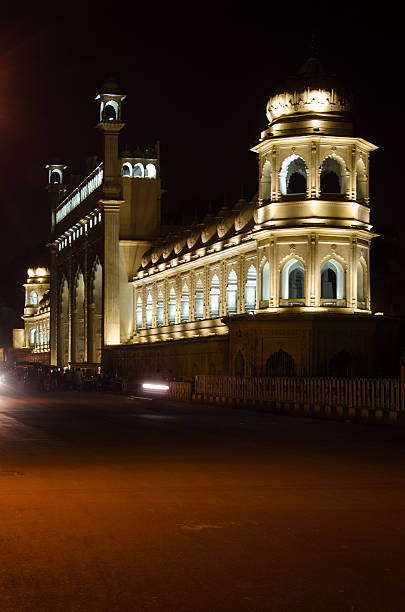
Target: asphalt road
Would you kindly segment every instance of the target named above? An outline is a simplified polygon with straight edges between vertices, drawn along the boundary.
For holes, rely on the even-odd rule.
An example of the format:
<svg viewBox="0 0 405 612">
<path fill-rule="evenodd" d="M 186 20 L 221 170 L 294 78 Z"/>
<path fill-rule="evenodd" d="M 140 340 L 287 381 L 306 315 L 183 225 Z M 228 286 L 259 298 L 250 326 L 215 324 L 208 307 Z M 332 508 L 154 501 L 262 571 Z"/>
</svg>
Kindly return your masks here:
<svg viewBox="0 0 405 612">
<path fill-rule="evenodd" d="M 34 397 L 0 394 L 0 612 L 21 611 L 188 611 L 403 611 L 405 603 L 405 429 L 310 420 L 203 405 L 153 401 L 106 395 L 68 392 Z"/>
</svg>

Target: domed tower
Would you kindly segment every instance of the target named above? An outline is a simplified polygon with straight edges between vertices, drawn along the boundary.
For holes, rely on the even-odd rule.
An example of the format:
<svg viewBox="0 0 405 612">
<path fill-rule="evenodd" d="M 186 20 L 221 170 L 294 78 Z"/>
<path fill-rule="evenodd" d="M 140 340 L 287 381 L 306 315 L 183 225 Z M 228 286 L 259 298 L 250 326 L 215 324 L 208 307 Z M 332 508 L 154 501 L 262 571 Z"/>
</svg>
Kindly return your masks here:
<svg viewBox="0 0 405 612">
<path fill-rule="evenodd" d="M 354 135 L 352 122 L 353 104 L 351 94 L 339 80 L 325 70 L 319 59 L 312 57 L 304 64 L 295 76 L 290 78 L 271 95 L 266 108 L 268 127 L 262 132 L 260 142 L 252 149 L 259 154 L 259 203 L 256 216 L 257 228 L 269 229 L 258 242 L 260 266 L 262 272 L 267 262 L 267 279 L 260 275 L 261 281 L 258 291 L 260 309 L 288 309 L 342 313 L 370 313 L 370 242 L 374 235 L 370 223 L 369 192 L 369 154 L 378 147 Z"/>
</svg>

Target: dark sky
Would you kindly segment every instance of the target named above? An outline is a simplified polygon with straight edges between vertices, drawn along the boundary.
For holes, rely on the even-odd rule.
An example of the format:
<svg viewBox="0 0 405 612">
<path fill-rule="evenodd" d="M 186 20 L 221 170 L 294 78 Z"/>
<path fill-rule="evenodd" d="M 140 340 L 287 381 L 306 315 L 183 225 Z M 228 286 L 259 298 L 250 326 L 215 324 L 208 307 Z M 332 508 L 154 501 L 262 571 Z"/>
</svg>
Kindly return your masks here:
<svg viewBox="0 0 405 612">
<path fill-rule="evenodd" d="M 127 123 L 120 143 L 131 148 L 161 140 L 161 171 L 164 188 L 168 190 L 163 201 L 167 218 L 175 220 L 182 210 L 193 212 L 196 205 L 203 215 L 211 200 L 214 206 L 225 197 L 230 204 L 239 197 L 242 187 L 248 197 L 256 191 L 257 156 L 249 150 L 266 126 L 265 104 L 273 88 L 299 67 L 311 54 L 311 34 L 317 31 L 322 61 L 353 88 L 360 99 L 359 133 L 381 147 L 372 157 L 372 216 L 378 232 L 389 226 L 398 233 L 398 216 L 403 220 L 402 198 L 398 188 L 403 172 L 399 139 L 402 135 L 402 20 L 394 12 L 383 14 L 365 3 L 357 3 L 358 8 L 349 8 L 349 3 L 279 3 L 244 3 L 243 9 L 232 3 L 165 3 L 165 9 L 154 3 L 112 3 L 104 10 L 101 2 L 59 5 L 40 5 L 41 14 L 24 11 L 19 4 L 15 15 L 6 12 L 0 24 L 0 200 L 1 262 L 9 272 L 10 287 L 16 281 L 10 276 L 16 256 L 30 257 L 30 251 L 48 239 L 49 215 L 44 164 L 55 159 L 63 161 L 72 172 L 81 172 L 87 156 L 101 152 L 96 129 L 98 105 L 94 100 L 107 76 L 114 75 L 127 97 L 124 103 L 124 119 Z"/>
</svg>

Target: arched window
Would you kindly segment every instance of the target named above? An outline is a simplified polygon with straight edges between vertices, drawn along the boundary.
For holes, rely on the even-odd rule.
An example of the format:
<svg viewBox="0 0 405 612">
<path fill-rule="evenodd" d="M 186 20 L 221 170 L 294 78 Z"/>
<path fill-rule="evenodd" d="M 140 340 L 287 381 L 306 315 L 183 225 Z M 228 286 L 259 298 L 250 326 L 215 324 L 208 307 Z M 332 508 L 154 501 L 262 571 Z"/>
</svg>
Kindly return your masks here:
<svg viewBox="0 0 405 612">
<path fill-rule="evenodd" d="M 141 297 L 139 296 L 137 301 L 136 312 L 136 328 L 141 330 L 143 322 L 142 301 Z"/>
<path fill-rule="evenodd" d="M 344 298 L 344 272 L 341 264 L 333 259 L 326 262 L 322 267 L 321 272 L 321 299 L 337 299 L 339 300 Z"/>
<path fill-rule="evenodd" d="M 156 168 L 154 164 L 150 163 L 149 162 L 146 166 L 145 171 L 145 177 L 152 179 L 156 178 Z"/>
<path fill-rule="evenodd" d="M 146 324 L 147 328 L 152 328 L 152 320 L 153 304 L 152 295 L 149 293 L 147 297 L 145 315 L 146 313 Z"/>
<path fill-rule="evenodd" d="M 236 314 L 237 310 L 237 275 L 235 271 L 231 270 L 228 277 L 228 282 L 226 292 L 227 307 L 227 311 L 229 315 Z"/>
<path fill-rule="evenodd" d="M 187 284 L 184 284 L 182 291 L 181 300 L 181 322 L 188 322 L 189 320 L 189 290 Z"/>
<path fill-rule="evenodd" d="M 144 167 L 142 163 L 137 163 L 134 165 L 133 172 L 133 177 L 138 178 L 143 178 L 144 176 Z"/>
<path fill-rule="evenodd" d="M 218 275 L 214 274 L 211 280 L 210 293 L 209 297 L 210 311 L 210 315 L 213 319 L 219 316 L 220 298 L 220 285 Z"/>
<path fill-rule="evenodd" d="M 362 159 L 359 159 L 356 165 L 356 197 L 357 201 L 361 202 L 365 202 L 367 198 L 367 178 L 365 165 Z"/>
<path fill-rule="evenodd" d="M 271 167 L 270 163 L 267 159 L 263 166 L 261 181 L 261 196 L 264 202 L 271 199 Z"/>
<path fill-rule="evenodd" d="M 360 302 L 364 302 L 365 300 L 365 284 L 364 279 L 365 275 L 364 272 L 365 272 L 362 264 L 360 260 L 357 263 L 357 301 Z"/>
<path fill-rule="evenodd" d="M 269 279 L 270 273 L 269 264 L 267 260 L 262 266 L 261 271 L 261 300 L 265 301 L 270 299 L 269 298 Z"/>
<path fill-rule="evenodd" d="M 282 195 L 293 194 L 305 194 L 307 185 L 307 172 L 304 159 L 295 154 L 292 154 L 283 161 L 280 173 L 280 190 Z"/>
<path fill-rule="evenodd" d="M 122 176 L 125 177 L 131 177 L 132 175 L 132 166 L 129 162 L 125 162 L 122 166 Z"/>
<path fill-rule="evenodd" d="M 164 298 L 161 290 L 159 292 L 157 300 L 157 325 L 159 326 L 163 326 L 164 324 Z"/>
<path fill-rule="evenodd" d="M 55 170 L 52 171 L 50 175 L 50 183 L 53 184 L 60 184 L 61 182 L 61 172 L 55 169 Z"/>
<path fill-rule="evenodd" d="M 38 295 L 36 291 L 31 291 L 30 296 L 30 305 L 35 306 L 39 305 L 38 304 Z"/>
<path fill-rule="evenodd" d="M 329 156 L 324 160 L 322 164 L 320 182 L 321 192 L 327 194 L 343 194 L 345 191 L 345 166 L 341 160 L 334 156 Z"/>
<path fill-rule="evenodd" d="M 202 282 L 199 280 L 196 287 L 195 298 L 195 320 L 202 320 L 204 317 L 204 291 Z"/>
<path fill-rule="evenodd" d="M 292 259 L 285 264 L 282 273 L 282 298 L 289 300 L 299 299 L 303 300 L 305 296 L 305 270 L 303 265 L 298 259 Z"/>
<path fill-rule="evenodd" d="M 168 303 L 168 323 L 171 324 L 175 324 L 176 322 L 176 293 L 174 288 L 172 287 L 170 291 Z"/>
<path fill-rule="evenodd" d="M 251 265 L 248 270 L 247 275 L 247 279 L 245 285 L 245 311 L 248 312 L 255 310 L 256 306 L 256 291 L 257 271 L 255 266 Z"/>
<path fill-rule="evenodd" d="M 104 121 L 114 121 L 118 119 L 119 112 L 119 108 L 118 103 L 114 100 L 109 100 L 104 107 L 103 118 Z"/>
<path fill-rule="evenodd" d="M 30 331 L 30 345 L 33 346 L 35 345 L 36 337 L 36 329 L 34 328 L 33 327 Z"/>
</svg>

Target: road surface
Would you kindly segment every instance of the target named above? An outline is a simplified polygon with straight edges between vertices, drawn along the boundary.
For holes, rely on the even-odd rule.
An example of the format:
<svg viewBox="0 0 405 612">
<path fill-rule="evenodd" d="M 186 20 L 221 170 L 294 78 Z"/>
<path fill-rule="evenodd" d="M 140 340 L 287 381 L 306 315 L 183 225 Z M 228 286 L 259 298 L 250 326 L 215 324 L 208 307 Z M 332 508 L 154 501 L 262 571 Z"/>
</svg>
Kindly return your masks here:
<svg viewBox="0 0 405 612">
<path fill-rule="evenodd" d="M 153 611 L 197 612 L 218 611 L 403 611 L 405 602 L 405 429 L 305 419 L 205 405 L 146 400 L 103 394 L 66 392 L 26 396 L 4 392 L 0 396 L 0 612 Z"/>
</svg>

